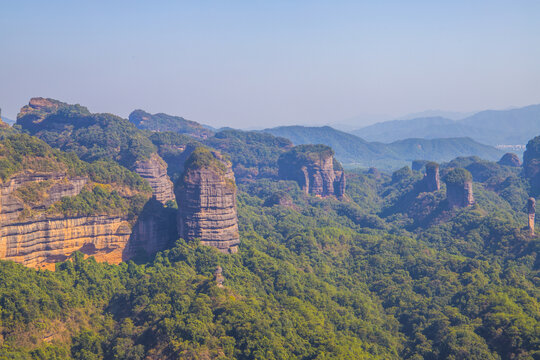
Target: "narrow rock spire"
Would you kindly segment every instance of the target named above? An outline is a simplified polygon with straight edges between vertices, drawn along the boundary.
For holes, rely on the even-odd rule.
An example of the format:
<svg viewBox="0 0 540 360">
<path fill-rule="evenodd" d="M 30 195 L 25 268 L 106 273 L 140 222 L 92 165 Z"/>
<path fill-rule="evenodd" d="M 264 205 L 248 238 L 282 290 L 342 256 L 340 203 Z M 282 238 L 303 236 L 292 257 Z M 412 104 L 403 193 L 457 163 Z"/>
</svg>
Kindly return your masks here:
<svg viewBox="0 0 540 360">
<path fill-rule="evenodd" d="M 529 198 L 527 203 L 528 219 L 528 226 L 531 236 L 535 236 L 535 211 L 536 203 L 535 198 L 531 197 L 532 198 Z"/>
</svg>

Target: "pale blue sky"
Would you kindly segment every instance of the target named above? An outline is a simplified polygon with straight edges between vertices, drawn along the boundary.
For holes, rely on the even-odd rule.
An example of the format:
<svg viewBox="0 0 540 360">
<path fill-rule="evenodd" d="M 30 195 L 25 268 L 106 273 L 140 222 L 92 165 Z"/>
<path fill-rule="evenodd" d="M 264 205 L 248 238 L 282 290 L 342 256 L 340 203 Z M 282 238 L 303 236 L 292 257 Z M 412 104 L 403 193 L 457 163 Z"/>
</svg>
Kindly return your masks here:
<svg viewBox="0 0 540 360">
<path fill-rule="evenodd" d="M 263 1 L 50 1 L 0 0 L 0 105 L 5 116 L 12 118 L 31 96 L 43 96 L 88 106 L 93 112 L 111 112 L 126 117 L 135 108 L 178 115 L 215 126 L 260 127 L 288 124 L 325 124 L 357 117 L 376 119 L 379 115 L 395 116 L 431 109 L 470 111 L 540 103 L 540 1 Z"/>
</svg>

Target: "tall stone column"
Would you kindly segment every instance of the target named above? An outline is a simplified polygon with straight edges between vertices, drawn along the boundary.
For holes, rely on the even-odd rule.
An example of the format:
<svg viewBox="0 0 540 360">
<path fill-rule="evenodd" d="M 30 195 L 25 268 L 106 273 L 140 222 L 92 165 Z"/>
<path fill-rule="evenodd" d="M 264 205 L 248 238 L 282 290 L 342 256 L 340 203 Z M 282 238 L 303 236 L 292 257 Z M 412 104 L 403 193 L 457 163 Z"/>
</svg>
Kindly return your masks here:
<svg viewBox="0 0 540 360">
<path fill-rule="evenodd" d="M 531 236 L 534 236 L 535 232 L 535 209 L 536 205 L 535 202 L 535 198 L 531 197 L 532 198 L 529 198 L 527 203 L 528 219 L 528 226 Z"/>
<path fill-rule="evenodd" d="M 430 162 L 425 165 L 426 169 L 425 182 L 427 192 L 431 192 L 438 191 L 440 188 L 439 164 L 438 164 L 434 162 Z"/>
</svg>

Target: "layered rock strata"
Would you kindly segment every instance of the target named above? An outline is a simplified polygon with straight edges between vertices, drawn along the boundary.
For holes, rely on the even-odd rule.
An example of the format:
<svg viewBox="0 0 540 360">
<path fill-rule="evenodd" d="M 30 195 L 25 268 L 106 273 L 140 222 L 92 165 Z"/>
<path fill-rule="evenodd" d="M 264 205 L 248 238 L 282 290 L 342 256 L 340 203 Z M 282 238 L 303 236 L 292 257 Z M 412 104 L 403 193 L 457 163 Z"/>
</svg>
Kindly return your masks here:
<svg viewBox="0 0 540 360">
<path fill-rule="evenodd" d="M 292 180 L 297 182 L 302 190 L 306 193 L 321 197 L 334 196 L 340 198 L 344 197 L 346 184 L 345 175 L 340 163 L 334 157 L 333 149 L 323 145 L 300 145 L 295 147 L 291 150 L 281 155 L 278 161 L 279 171 L 279 177 L 284 180 Z"/>
<path fill-rule="evenodd" d="M 183 175 L 179 180 L 175 188 L 175 192 L 178 205 L 177 226 L 179 235 L 188 241 L 199 239 L 202 244 L 212 246 L 223 252 L 233 253 L 237 251 L 237 247 L 240 241 L 239 237 L 236 204 L 236 185 L 230 162 L 225 160 L 220 153 L 211 151 L 202 147 L 196 149 L 186 161 Z"/>
<path fill-rule="evenodd" d="M 535 233 L 535 215 L 536 203 L 535 198 L 531 197 L 532 198 L 529 198 L 527 203 L 528 221 L 528 228 L 532 237 Z"/>
<path fill-rule="evenodd" d="M 472 183 L 472 175 L 466 170 L 461 168 L 457 168 L 449 171 L 444 180 L 447 187 L 447 199 L 450 207 L 457 207 L 461 208 L 470 206 L 474 204 L 474 199 Z"/>
<path fill-rule="evenodd" d="M 146 160 L 140 160 L 135 163 L 134 171 L 140 175 L 140 176 L 148 181 L 153 191 L 153 196 L 155 199 L 163 204 L 175 199 L 173 190 L 174 186 L 167 173 L 167 164 L 162 160 L 160 156 L 154 153 Z"/>
<path fill-rule="evenodd" d="M 77 196 L 90 181 L 85 177 L 70 177 L 64 172 L 39 172 L 25 171 L 14 175 L 7 181 L 0 185 L 0 258 L 15 261 L 31 267 L 54 269 L 54 263 L 67 259 L 73 252 L 78 251 L 95 257 L 97 261 L 105 261 L 111 263 L 118 263 L 140 255 L 148 256 L 168 247 L 173 239 L 177 238 L 174 210 L 166 208 L 154 198 L 148 202 L 134 224 L 128 221 L 128 215 L 103 215 L 63 217 L 63 215 L 47 212 L 50 206 L 65 197 Z M 34 198 L 23 200 L 22 195 L 39 189 Z"/>
<path fill-rule="evenodd" d="M 30 217 L 24 216 L 26 211 L 36 211 L 44 208 L 66 196 L 75 196 L 80 192 L 89 179 L 80 177 L 74 178 L 68 178 L 66 174 L 61 172 L 43 173 L 35 173 L 27 171 L 16 175 L 0 187 L 0 258 L 15 261 L 31 267 L 50 267 L 56 262 L 64 260 L 75 251 L 81 251 L 88 255 L 94 255 L 98 261 L 117 263 L 130 256 L 125 249 L 131 234 L 131 227 L 124 217 L 93 216 L 68 218 L 41 213 Z M 16 191 L 31 184 L 35 185 L 40 183 L 48 185 L 42 200 L 35 203 L 30 210 L 26 208 Z"/>
</svg>

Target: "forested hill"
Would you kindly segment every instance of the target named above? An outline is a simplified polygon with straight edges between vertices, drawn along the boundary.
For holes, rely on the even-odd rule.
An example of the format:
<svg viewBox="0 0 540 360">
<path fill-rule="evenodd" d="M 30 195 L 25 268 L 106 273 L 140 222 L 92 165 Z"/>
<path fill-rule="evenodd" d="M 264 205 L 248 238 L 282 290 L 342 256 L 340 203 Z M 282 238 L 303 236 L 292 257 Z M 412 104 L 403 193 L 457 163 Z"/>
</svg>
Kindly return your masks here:
<svg viewBox="0 0 540 360">
<path fill-rule="evenodd" d="M 286 126 L 262 130 L 266 132 L 289 139 L 295 144 L 321 143 L 330 146 L 335 150 L 336 156 L 346 167 L 376 167 L 382 169 L 395 169 L 408 164 L 414 159 L 424 159 L 441 162 L 450 160 L 458 156 L 477 156 L 490 160 L 497 160 L 503 153 L 493 147 L 481 144 L 467 137 L 459 138 L 426 139 L 412 138 L 385 144 L 378 142 L 368 142 L 354 135 L 337 130 L 327 126 L 321 127 Z"/>
<path fill-rule="evenodd" d="M 164 132 L 165 131 L 170 131 L 193 136 L 195 137 L 204 139 L 213 135 L 212 131 L 200 124 L 194 121 L 188 120 L 182 117 L 169 115 L 164 113 L 150 114 L 142 110 L 134 110 L 129 116 L 129 121 L 136 125 L 139 129 Z"/>
<path fill-rule="evenodd" d="M 460 157 L 444 163 L 425 162 L 419 171 L 405 166 L 389 174 L 374 169 L 347 171 L 333 158 L 334 150 L 324 145 L 294 146 L 289 140 L 266 133 L 225 130 L 203 140 L 175 132 L 141 131 L 123 118 L 89 113 L 85 108 L 45 99 L 33 101 L 34 107 L 21 112 L 20 125 L 34 135 L 22 134 L 19 127 L 0 127 L 0 231 L 0 254 L 4 259 L 16 251 L 28 252 L 19 262 L 31 261 L 38 251 L 63 251 L 65 242 L 52 243 L 36 234 L 53 235 L 57 229 L 51 220 L 61 210 L 78 222 L 82 210 L 85 215 L 108 214 L 116 225 L 104 228 L 106 237 L 123 237 L 128 244 L 136 239 L 140 248 L 165 245 L 158 253 L 113 265 L 99 262 L 92 231 L 103 224 L 103 217 L 95 216 L 83 227 L 88 234 L 64 225 L 71 239 L 70 258 L 50 257 L 56 271 L 38 270 L 0 259 L 0 359 L 238 359 L 243 360 L 284 359 L 474 359 L 538 359 L 540 355 L 540 236 L 535 233 L 534 203 L 540 192 L 540 136 L 529 141 L 522 166 L 518 160 L 498 163 L 476 157 Z M 178 174 L 175 191 L 183 201 L 158 204 L 171 217 L 146 206 L 145 221 L 134 221 L 150 193 L 148 181 L 110 161 L 126 164 L 135 154 L 119 142 L 136 140 L 162 156 L 171 172 Z M 221 240 L 216 228 L 224 219 L 233 221 L 235 251 L 221 252 L 212 244 Z M 160 245 L 161 237 L 146 242 L 136 237 L 177 225 L 184 237 Z M 65 193 L 67 181 L 86 177 L 96 192 Z M 213 238 L 207 247 L 190 228 L 203 220 Z M 19 223 L 28 228 L 27 242 L 17 247 Z M 104 252 L 118 250 L 118 242 L 112 242 L 99 248 Z M 90 163 L 60 149 L 74 150 L 86 156 Z M 375 152 L 381 144 L 363 142 L 366 150 Z M 47 180 L 42 176 L 62 169 L 60 176 Z M 32 186 L 21 187 L 20 180 L 32 177 Z M 329 137 L 341 133 L 326 129 Z M 50 199 L 58 191 L 65 196 Z M 194 211 L 186 214 L 185 203 Z"/>
</svg>

